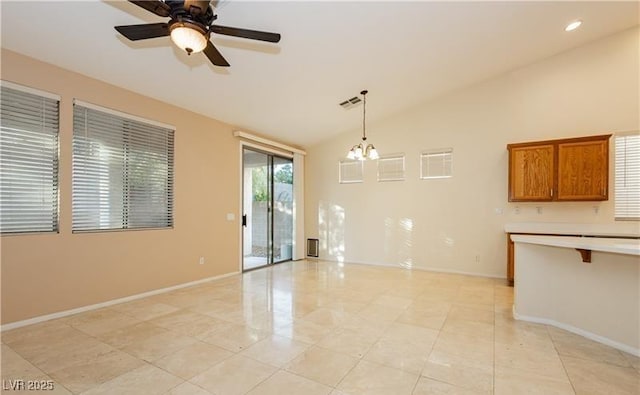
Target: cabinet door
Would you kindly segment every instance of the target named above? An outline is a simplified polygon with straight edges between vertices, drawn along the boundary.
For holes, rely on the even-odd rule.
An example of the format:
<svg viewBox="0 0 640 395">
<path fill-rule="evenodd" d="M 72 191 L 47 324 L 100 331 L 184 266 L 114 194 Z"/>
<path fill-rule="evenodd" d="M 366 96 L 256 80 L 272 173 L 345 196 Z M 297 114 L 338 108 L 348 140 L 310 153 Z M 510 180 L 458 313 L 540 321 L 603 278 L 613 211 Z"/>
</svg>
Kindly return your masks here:
<svg viewBox="0 0 640 395">
<path fill-rule="evenodd" d="M 544 144 L 546 145 L 516 146 L 509 148 L 509 201 L 551 201 L 553 198 L 554 164 L 554 144 Z"/>
<path fill-rule="evenodd" d="M 557 200 L 573 201 L 582 200 L 608 200 L 608 139 L 603 140 L 562 143 L 558 144 L 558 189 Z"/>
</svg>

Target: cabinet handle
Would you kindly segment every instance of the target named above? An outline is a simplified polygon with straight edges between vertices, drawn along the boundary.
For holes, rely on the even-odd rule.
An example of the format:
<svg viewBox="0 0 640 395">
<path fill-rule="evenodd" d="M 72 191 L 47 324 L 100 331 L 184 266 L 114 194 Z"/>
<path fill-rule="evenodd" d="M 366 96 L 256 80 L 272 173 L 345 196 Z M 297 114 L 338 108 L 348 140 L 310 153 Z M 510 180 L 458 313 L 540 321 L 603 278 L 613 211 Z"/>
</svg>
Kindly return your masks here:
<svg viewBox="0 0 640 395">
<path fill-rule="evenodd" d="M 550 196 L 553 197 L 553 188 L 551 188 L 550 191 Z"/>
</svg>

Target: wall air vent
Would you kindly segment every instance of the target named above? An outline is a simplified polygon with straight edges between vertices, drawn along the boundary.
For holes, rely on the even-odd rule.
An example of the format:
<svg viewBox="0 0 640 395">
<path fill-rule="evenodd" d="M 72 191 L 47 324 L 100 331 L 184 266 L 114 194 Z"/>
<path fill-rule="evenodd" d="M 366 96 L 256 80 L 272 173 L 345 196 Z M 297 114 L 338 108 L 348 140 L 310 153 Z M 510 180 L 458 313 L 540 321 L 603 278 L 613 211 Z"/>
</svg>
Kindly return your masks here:
<svg viewBox="0 0 640 395">
<path fill-rule="evenodd" d="M 340 103 L 338 104 L 345 109 L 349 109 L 353 107 L 362 101 L 359 97 L 355 96 L 357 97 L 353 97 Z"/>
</svg>

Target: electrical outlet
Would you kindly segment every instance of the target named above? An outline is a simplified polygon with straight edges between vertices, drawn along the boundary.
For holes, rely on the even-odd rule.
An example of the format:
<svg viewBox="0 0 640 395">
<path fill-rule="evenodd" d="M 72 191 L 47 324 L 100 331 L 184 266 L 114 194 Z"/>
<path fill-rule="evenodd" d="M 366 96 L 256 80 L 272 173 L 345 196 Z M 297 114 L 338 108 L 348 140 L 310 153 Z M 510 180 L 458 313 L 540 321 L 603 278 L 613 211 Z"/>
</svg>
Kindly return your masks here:
<svg viewBox="0 0 640 395">
<path fill-rule="evenodd" d="M 478 263 L 480 262 L 480 256 L 479 254 L 475 256 L 475 262 Z"/>
<path fill-rule="evenodd" d="M 541 206 L 537 206 L 536 208 L 537 212 L 537 214 L 542 214 L 543 210 Z"/>
<path fill-rule="evenodd" d="M 503 212 L 503 208 L 495 208 L 494 211 L 496 215 L 502 215 L 504 211 Z"/>
<path fill-rule="evenodd" d="M 516 215 L 520 214 L 520 208 L 521 207 L 517 206 L 514 209 L 514 214 L 516 214 Z"/>
<path fill-rule="evenodd" d="M 593 210 L 594 214 L 598 214 L 599 210 L 599 206 L 593 206 Z"/>
<path fill-rule="evenodd" d="M 199 264 L 201 265 L 205 264 L 205 259 L 204 257 L 200 257 L 199 260 Z"/>
</svg>

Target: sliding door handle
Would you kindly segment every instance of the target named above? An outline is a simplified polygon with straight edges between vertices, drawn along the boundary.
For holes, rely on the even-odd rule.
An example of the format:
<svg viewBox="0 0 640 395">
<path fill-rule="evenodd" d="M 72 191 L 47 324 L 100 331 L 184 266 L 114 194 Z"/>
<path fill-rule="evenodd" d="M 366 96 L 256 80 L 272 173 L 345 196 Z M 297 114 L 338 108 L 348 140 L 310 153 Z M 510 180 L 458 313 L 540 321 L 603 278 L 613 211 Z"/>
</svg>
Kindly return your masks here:
<svg viewBox="0 0 640 395">
<path fill-rule="evenodd" d="M 247 226 L 247 216 L 245 213 L 242 217 L 242 226 L 245 227 Z"/>
</svg>

